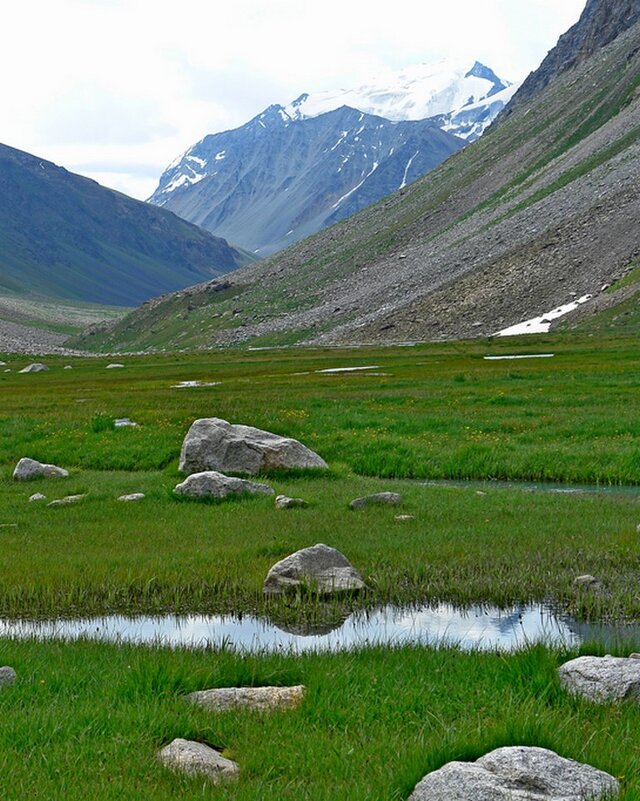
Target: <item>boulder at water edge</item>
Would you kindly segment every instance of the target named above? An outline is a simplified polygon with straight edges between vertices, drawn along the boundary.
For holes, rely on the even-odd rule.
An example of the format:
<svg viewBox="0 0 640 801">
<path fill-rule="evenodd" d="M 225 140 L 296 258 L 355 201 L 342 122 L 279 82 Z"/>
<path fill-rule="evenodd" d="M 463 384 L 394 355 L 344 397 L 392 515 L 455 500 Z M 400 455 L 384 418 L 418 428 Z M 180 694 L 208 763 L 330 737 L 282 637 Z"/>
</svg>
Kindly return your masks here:
<svg viewBox="0 0 640 801">
<path fill-rule="evenodd" d="M 303 685 L 284 687 L 237 687 L 212 689 L 193 692 L 186 696 L 186 700 L 214 712 L 220 712 L 237 709 L 248 709 L 258 711 L 267 711 L 292 709 L 298 706 L 303 697 L 305 689 Z"/>
<path fill-rule="evenodd" d="M 170 769 L 191 775 L 202 774 L 214 784 L 227 780 L 236 779 L 239 775 L 239 766 L 234 762 L 223 757 L 220 753 L 203 743 L 177 738 L 158 752 L 158 759 Z"/>
<path fill-rule="evenodd" d="M 550 750 L 534 747 L 504 747 L 491 752 L 473 763 L 452 762 L 425 776 L 409 798 L 410 801 L 594 801 L 616 797 L 620 789 L 617 780 L 608 774 L 592 767 L 560 756 Z"/>
<path fill-rule="evenodd" d="M 366 586 L 360 575 L 341 552 L 324 544 L 316 545 L 297 551 L 272 566 L 264 582 L 264 593 L 268 595 L 282 594 L 290 590 L 302 587 L 320 594 L 363 590 Z"/>
<path fill-rule="evenodd" d="M 174 488 L 174 492 L 178 495 L 196 499 L 211 498 L 222 499 L 231 495 L 254 494 L 262 494 L 271 495 L 275 494 L 273 489 L 267 485 L 253 482 L 235 477 L 230 477 L 216 471 L 206 471 L 192 474 Z"/>
<path fill-rule="evenodd" d="M 240 472 L 255 474 L 265 469 L 327 468 L 326 462 L 317 454 L 296 440 L 284 437 L 249 426 L 232 424 L 220 418 L 205 418 L 194 421 L 183 441 L 179 467 L 180 471 L 188 475 L 209 470 Z"/>
<path fill-rule="evenodd" d="M 619 701 L 629 699 L 640 701 L 640 658 L 621 658 L 610 656 L 601 657 L 583 656 L 563 664 L 558 671 L 561 684 L 574 695 L 579 695 L 596 702 Z"/>
<path fill-rule="evenodd" d="M 29 480 L 37 477 L 56 478 L 68 477 L 69 474 L 67 470 L 51 464 L 42 463 L 36 460 L 26 457 L 20 459 L 15 468 L 13 474 L 13 478 L 17 480 Z"/>
</svg>

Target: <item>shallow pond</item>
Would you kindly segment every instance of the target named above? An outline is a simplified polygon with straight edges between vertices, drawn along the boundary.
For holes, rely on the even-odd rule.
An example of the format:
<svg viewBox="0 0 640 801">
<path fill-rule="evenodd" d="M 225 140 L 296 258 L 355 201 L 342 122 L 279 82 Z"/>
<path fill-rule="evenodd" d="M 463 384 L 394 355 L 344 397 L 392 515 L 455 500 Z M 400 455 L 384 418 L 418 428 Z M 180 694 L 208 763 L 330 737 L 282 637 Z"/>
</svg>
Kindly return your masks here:
<svg viewBox="0 0 640 801">
<path fill-rule="evenodd" d="M 413 644 L 435 646 L 455 645 L 464 649 L 497 650 L 516 650 L 533 643 L 561 646 L 575 646 L 586 640 L 606 643 L 628 642 L 631 647 L 640 641 L 640 628 L 578 623 L 565 616 L 555 614 L 545 606 L 519 606 L 504 610 L 489 606 L 473 606 L 461 611 L 448 604 L 405 609 L 389 606 L 336 618 L 330 623 L 310 625 L 302 623 L 277 624 L 268 619 L 251 616 L 204 616 L 126 617 L 122 616 L 48 621 L 0 620 L 0 636 L 75 639 L 83 637 L 113 642 L 156 643 L 173 646 L 204 647 L 230 647 L 242 651 L 290 651 L 296 653 L 312 651 L 340 651 L 370 645 L 400 646 Z"/>
</svg>

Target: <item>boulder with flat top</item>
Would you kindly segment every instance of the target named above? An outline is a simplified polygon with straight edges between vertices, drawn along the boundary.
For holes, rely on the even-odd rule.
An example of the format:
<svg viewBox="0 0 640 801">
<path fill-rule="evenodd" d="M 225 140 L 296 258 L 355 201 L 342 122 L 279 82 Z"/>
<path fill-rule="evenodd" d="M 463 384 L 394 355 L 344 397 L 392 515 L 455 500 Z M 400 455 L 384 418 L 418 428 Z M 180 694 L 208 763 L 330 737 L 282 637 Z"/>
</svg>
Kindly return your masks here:
<svg viewBox="0 0 640 801">
<path fill-rule="evenodd" d="M 320 594 L 329 594 L 339 592 L 352 592 L 364 589 L 366 585 L 358 572 L 340 551 L 321 543 L 300 550 L 281 560 L 270 568 L 264 583 L 264 594 L 269 595 L 278 595 L 297 588 L 302 588 Z"/>
</svg>

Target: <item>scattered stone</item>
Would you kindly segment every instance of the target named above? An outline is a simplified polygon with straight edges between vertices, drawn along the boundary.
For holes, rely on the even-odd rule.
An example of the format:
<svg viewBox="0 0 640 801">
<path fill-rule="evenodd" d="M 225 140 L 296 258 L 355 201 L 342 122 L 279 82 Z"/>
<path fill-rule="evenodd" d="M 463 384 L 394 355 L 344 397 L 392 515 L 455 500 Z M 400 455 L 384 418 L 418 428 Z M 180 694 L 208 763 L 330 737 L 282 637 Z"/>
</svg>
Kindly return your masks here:
<svg viewBox="0 0 640 801">
<path fill-rule="evenodd" d="M 602 588 L 601 582 L 595 577 L 589 574 L 585 574 L 575 578 L 573 583 L 575 588 L 588 591 L 596 591 Z"/>
<path fill-rule="evenodd" d="M 285 710 L 297 707 L 302 700 L 305 690 L 303 685 L 287 687 L 247 687 L 211 689 L 193 692 L 186 696 L 186 700 L 210 711 L 217 712 L 239 709 L 249 709 L 259 711 Z"/>
<path fill-rule="evenodd" d="M 631 659 L 640 659 L 640 653 L 633 653 L 629 655 L 630 660 Z"/>
<path fill-rule="evenodd" d="M 16 671 L 12 667 L 8 666 L 2 666 L 0 669 L 0 687 L 10 685 L 16 681 L 17 677 Z"/>
<path fill-rule="evenodd" d="M 489 753 L 473 763 L 452 762 L 433 772 L 426 775 L 413 791 L 408 801 L 517 801 L 594 801 L 605 798 L 610 799 L 619 793 L 619 784 L 614 777 L 591 766 L 561 757 L 552 751 L 542 748 L 517 746 L 500 748 Z"/>
<path fill-rule="evenodd" d="M 65 365 L 63 369 L 65 370 L 69 370 L 73 369 L 72 365 Z"/>
<path fill-rule="evenodd" d="M 253 482 L 235 477 L 230 477 L 216 471 L 205 471 L 190 475 L 173 489 L 176 494 L 192 498 L 215 498 L 222 499 L 230 495 L 255 494 L 274 494 L 274 490 L 267 485 Z"/>
<path fill-rule="evenodd" d="M 46 507 L 54 507 L 67 506 L 75 504 L 79 502 L 85 498 L 87 494 L 79 494 L 75 495 L 66 496 L 60 499 L 56 499 L 48 503 Z"/>
<path fill-rule="evenodd" d="M 13 473 L 13 478 L 17 480 L 29 480 L 37 477 L 56 478 L 61 478 L 68 477 L 69 474 L 67 470 L 51 464 L 42 463 L 38 461 L 27 457 L 23 457 L 19 461 L 16 466 Z"/>
<path fill-rule="evenodd" d="M 130 502 L 142 500 L 146 497 L 144 493 L 133 493 L 119 496 L 117 500 L 125 502 Z"/>
<path fill-rule="evenodd" d="M 16 528 L 18 527 L 18 523 L 2 523 L 4 524 L 0 524 L 0 529 L 5 528 Z"/>
<path fill-rule="evenodd" d="M 107 365 L 105 369 L 109 369 L 124 368 L 125 366 L 124 364 L 118 363 L 111 363 Z"/>
<path fill-rule="evenodd" d="M 327 468 L 326 462 L 317 454 L 296 440 L 244 425 L 234 425 L 220 418 L 205 418 L 194 421 L 185 438 L 181 450 L 179 470 L 187 475 L 209 470 L 240 472 L 255 474 L 264 469 L 318 468 Z"/>
<path fill-rule="evenodd" d="M 319 594 L 363 590 L 366 585 L 358 572 L 340 551 L 323 544 L 316 545 L 297 551 L 272 566 L 264 582 L 264 593 L 268 595 L 277 595 L 302 586 Z"/>
<path fill-rule="evenodd" d="M 21 373 L 33 373 L 47 371 L 49 370 L 49 367 L 41 363 L 33 363 L 18 371 Z"/>
<path fill-rule="evenodd" d="M 0 361 L 0 366 L 5 367 L 7 363 L 3 361 Z"/>
<path fill-rule="evenodd" d="M 171 385 L 171 388 L 186 388 L 207 387 L 216 386 L 221 384 L 223 382 L 217 381 L 211 381 L 207 382 L 200 380 L 185 380 L 187 381 L 182 381 L 177 384 Z"/>
<path fill-rule="evenodd" d="M 160 750 L 158 756 L 161 762 L 170 769 L 192 775 L 202 774 L 215 784 L 228 780 L 236 779 L 239 775 L 239 766 L 234 762 L 225 758 L 217 751 L 203 743 L 177 738 Z"/>
<path fill-rule="evenodd" d="M 130 420 L 129 418 L 116 418 L 114 421 L 114 425 L 116 428 L 123 427 L 138 427 L 138 423 Z"/>
<path fill-rule="evenodd" d="M 475 494 L 480 497 L 486 496 L 487 493 L 483 491 L 478 490 Z"/>
<path fill-rule="evenodd" d="M 561 684 L 574 695 L 579 695 L 596 702 L 617 701 L 629 699 L 640 701 L 640 659 L 633 657 L 623 658 L 608 656 L 603 657 L 585 656 L 567 662 L 558 669 Z"/>
<path fill-rule="evenodd" d="M 640 533 L 640 524 L 638 524 L 636 528 L 636 532 L 639 533 Z"/>
<path fill-rule="evenodd" d="M 401 505 L 403 502 L 403 498 L 400 494 L 392 492 L 381 492 L 352 500 L 349 506 L 353 509 L 361 508 L 372 505 Z"/>
<path fill-rule="evenodd" d="M 44 494 L 40 493 L 34 493 L 28 498 L 29 502 L 33 502 L 37 501 L 46 500 L 47 495 L 46 497 Z"/>
<path fill-rule="evenodd" d="M 399 522 L 406 522 L 410 521 L 415 520 L 415 516 L 411 515 L 397 515 L 393 518 Z"/>
<path fill-rule="evenodd" d="M 279 509 L 302 508 L 306 508 L 308 505 L 304 499 L 298 498 L 293 498 L 283 495 L 278 495 L 275 500 L 275 507 Z"/>
</svg>

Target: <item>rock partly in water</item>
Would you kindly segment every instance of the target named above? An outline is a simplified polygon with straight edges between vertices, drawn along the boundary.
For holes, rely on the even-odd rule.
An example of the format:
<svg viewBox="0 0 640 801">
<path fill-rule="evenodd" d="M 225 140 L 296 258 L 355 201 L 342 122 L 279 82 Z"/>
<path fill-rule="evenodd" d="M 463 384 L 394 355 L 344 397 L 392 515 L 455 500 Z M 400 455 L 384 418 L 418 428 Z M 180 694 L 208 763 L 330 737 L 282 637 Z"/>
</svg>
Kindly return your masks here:
<svg viewBox="0 0 640 801">
<path fill-rule="evenodd" d="M 28 498 L 29 502 L 35 502 L 45 500 L 47 496 L 41 493 L 34 493 Z"/>
<path fill-rule="evenodd" d="M 69 473 L 65 469 L 52 464 L 42 463 L 36 460 L 26 457 L 22 457 L 19 461 L 16 466 L 13 473 L 13 478 L 17 480 L 28 480 L 39 477 L 54 478 L 61 478 L 68 477 Z"/>
<path fill-rule="evenodd" d="M 304 508 L 308 506 L 307 502 L 303 499 L 299 498 L 293 498 L 283 495 L 278 495 L 275 500 L 275 507 L 279 509 Z"/>
<path fill-rule="evenodd" d="M 501 747 L 472 763 L 452 762 L 425 776 L 408 799 L 412 801 L 594 801 L 616 797 L 620 789 L 617 780 L 608 774 L 591 766 L 561 757 L 552 751 L 539 747 Z"/>
<path fill-rule="evenodd" d="M 327 468 L 326 462 L 317 454 L 298 441 L 245 425 L 234 425 L 220 418 L 197 419 L 190 428 L 183 442 L 179 467 L 180 471 L 188 475 L 209 470 L 240 472 L 255 474 L 263 470 L 274 469 Z"/>
<path fill-rule="evenodd" d="M 401 505 L 403 502 L 403 498 L 400 494 L 392 492 L 381 492 L 355 499 L 351 501 L 350 506 L 352 509 L 356 509 L 374 505 Z"/>
<path fill-rule="evenodd" d="M 117 497 L 119 501 L 128 502 L 138 501 L 144 499 L 146 495 L 143 493 L 132 493 L 128 494 Z"/>
<path fill-rule="evenodd" d="M 231 495 L 256 494 L 263 494 L 270 495 L 274 494 L 274 490 L 268 485 L 257 483 L 235 477 L 230 477 L 216 471 L 205 471 L 198 473 L 192 474 L 174 488 L 174 492 L 178 495 L 196 499 L 207 498 L 223 499 Z"/>
<path fill-rule="evenodd" d="M 163 764 L 173 770 L 191 775 L 204 775 L 213 783 L 236 779 L 239 775 L 240 770 L 238 764 L 225 758 L 217 751 L 205 744 L 180 738 L 177 738 L 159 751 L 158 757 Z"/>
<path fill-rule="evenodd" d="M 33 373 L 47 371 L 49 370 L 49 367 L 44 364 L 40 363 L 33 363 L 29 365 L 18 371 L 20 373 Z"/>
<path fill-rule="evenodd" d="M 0 687 L 10 685 L 16 681 L 17 677 L 16 671 L 12 667 L 8 666 L 2 666 L 0 669 Z"/>
<path fill-rule="evenodd" d="M 305 689 L 303 685 L 286 687 L 239 687 L 211 689 L 193 692 L 186 696 L 186 700 L 196 704 L 210 711 L 219 712 L 238 709 L 247 709 L 259 711 L 267 711 L 292 709 L 298 706 L 303 697 Z"/>
<path fill-rule="evenodd" d="M 272 566 L 264 582 L 264 593 L 268 595 L 278 595 L 297 588 L 303 588 L 321 594 L 363 590 L 366 585 L 358 572 L 339 551 L 324 544 L 317 544 L 313 546 L 299 550 Z"/>
<path fill-rule="evenodd" d="M 66 496 L 60 499 L 56 499 L 48 503 L 46 507 L 57 507 L 68 506 L 76 504 L 83 500 L 86 496 L 86 494 L 78 494 Z"/>
<path fill-rule="evenodd" d="M 582 656 L 564 664 L 557 670 L 561 684 L 574 695 L 579 695 L 596 702 L 618 701 L 630 699 L 640 702 L 640 660 L 632 657 L 624 658 L 609 656 L 602 657 Z"/>
</svg>

